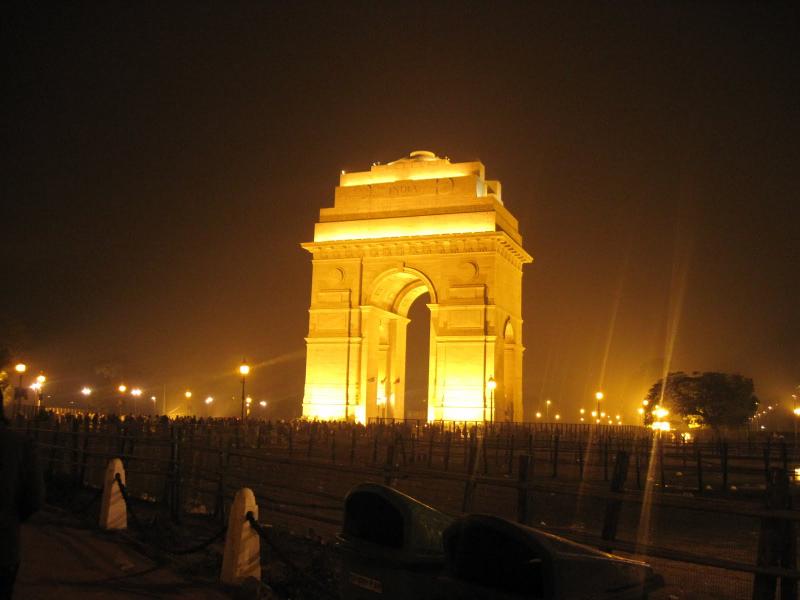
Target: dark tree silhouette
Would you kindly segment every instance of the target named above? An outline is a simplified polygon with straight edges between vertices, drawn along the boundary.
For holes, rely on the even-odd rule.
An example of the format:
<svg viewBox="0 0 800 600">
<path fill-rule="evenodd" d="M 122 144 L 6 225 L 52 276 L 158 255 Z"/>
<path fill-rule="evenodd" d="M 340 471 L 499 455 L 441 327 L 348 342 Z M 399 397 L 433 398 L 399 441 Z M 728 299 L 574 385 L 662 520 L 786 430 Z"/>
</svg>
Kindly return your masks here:
<svg viewBox="0 0 800 600">
<path fill-rule="evenodd" d="M 715 372 L 694 373 L 674 372 L 667 375 L 665 387 L 663 378 L 656 382 L 650 389 L 647 396 L 648 404 L 645 422 L 649 425 L 653 420 L 652 412 L 657 405 L 662 405 L 674 415 L 678 415 L 687 422 L 692 422 L 718 430 L 722 428 L 742 425 L 755 414 L 758 406 L 758 400 L 754 393 L 753 380 L 740 375 Z"/>
</svg>

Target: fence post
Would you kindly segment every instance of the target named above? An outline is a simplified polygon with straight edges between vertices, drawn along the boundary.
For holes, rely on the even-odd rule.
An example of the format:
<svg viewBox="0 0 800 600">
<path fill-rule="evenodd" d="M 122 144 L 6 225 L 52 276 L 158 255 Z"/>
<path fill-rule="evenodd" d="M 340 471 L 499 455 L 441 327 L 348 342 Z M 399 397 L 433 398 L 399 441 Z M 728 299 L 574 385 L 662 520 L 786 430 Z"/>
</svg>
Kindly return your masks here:
<svg viewBox="0 0 800 600">
<path fill-rule="evenodd" d="M 603 463 L 604 477 L 604 481 L 608 481 L 609 477 L 608 470 L 608 465 L 609 443 L 607 435 L 603 440 Z"/>
<path fill-rule="evenodd" d="M 757 567 L 780 567 L 788 569 L 796 569 L 796 540 L 794 522 L 785 519 L 766 517 L 761 519 L 761 526 L 758 546 Z M 776 468 L 770 470 L 765 499 L 767 509 L 778 510 L 791 510 L 791 501 L 787 471 Z M 778 580 L 776 575 L 756 574 L 754 578 L 752 600 L 774 600 Z M 781 600 L 793 600 L 797 598 L 797 579 L 781 577 Z"/>
<path fill-rule="evenodd" d="M 553 437 L 553 451 L 552 458 L 553 456 L 552 471 L 552 477 L 557 479 L 558 473 L 559 447 L 560 447 L 560 436 L 556 433 Z"/>
<path fill-rule="evenodd" d="M 698 489 L 697 487 L 698 494 L 702 494 L 704 489 L 703 480 L 703 472 L 702 455 L 700 445 L 697 439 L 695 439 L 695 450 L 697 470 L 697 481 Z"/>
<path fill-rule="evenodd" d="M 214 512 L 214 516 L 219 518 L 223 523 L 225 520 L 225 500 L 226 474 L 228 467 L 228 456 L 222 445 L 223 443 L 222 439 L 220 439 L 220 447 L 218 457 L 218 464 L 219 472 L 217 498 Z"/>
<path fill-rule="evenodd" d="M 430 468 L 432 467 L 433 458 L 434 438 L 434 428 L 430 426 L 429 431 L 429 444 L 427 460 L 427 467 Z"/>
<path fill-rule="evenodd" d="M 444 470 L 448 472 L 449 468 L 450 457 L 452 438 L 452 432 L 448 431 L 445 435 L 444 461 Z"/>
<path fill-rule="evenodd" d="M 615 540 L 622 506 L 622 500 L 618 498 L 610 498 L 607 502 L 603 528 L 601 536 L 604 542 L 610 542 L 604 545 L 603 550 L 607 552 L 612 552 L 612 542 Z M 618 451 L 611 484 L 610 488 L 612 493 L 622 493 L 627 476 L 629 461 L 629 454 L 625 450 Z"/>
<path fill-rule="evenodd" d="M 395 466 L 395 447 L 394 443 L 387 444 L 386 462 L 385 466 L 384 483 L 387 486 L 391 487 L 393 482 Z"/>
<path fill-rule="evenodd" d="M 118 458 L 114 458 L 109 461 L 104 474 L 103 489 L 99 519 L 99 528 L 110 530 L 127 529 L 127 508 L 120 488 L 116 483 L 116 477 L 118 473 L 124 486 L 125 483 L 125 470 L 122 461 Z"/>
<path fill-rule="evenodd" d="M 473 502 L 474 494 L 477 483 L 475 480 L 476 471 L 477 453 L 477 438 L 474 438 L 476 442 L 470 445 L 469 451 L 468 468 L 468 478 L 465 485 L 462 503 L 462 512 L 466 513 L 471 511 Z"/>
<path fill-rule="evenodd" d="M 518 522 L 527 525 L 529 522 L 529 492 L 528 488 L 530 461 L 530 456 L 523 454 L 518 456 L 518 485 L 517 518 Z"/>
<path fill-rule="evenodd" d="M 513 430 L 509 433 L 508 456 L 508 474 L 510 477 L 513 473 L 514 454 L 515 448 L 515 438 Z"/>
<path fill-rule="evenodd" d="M 355 460 L 356 451 L 357 437 L 357 431 L 356 427 L 353 427 L 351 435 L 350 458 L 350 464 L 354 464 Z"/>
<path fill-rule="evenodd" d="M 260 581 L 261 577 L 260 537 L 247 520 L 248 513 L 252 513 L 254 518 L 258 520 L 258 507 L 252 490 L 248 488 L 241 488 L 236 494 L 231 508 L 226 535 L 220 580 L 224 583 L 232 585 L 240 584 L 245 578 L 253 577 Z"/>
<path fill-rule="evenodd" d="M 721 446 L 721 453 L 720 460 L 721 458 L 722 480 L 722 491 L 727 493 L 728 489 L 728 445 L 726 441 L 722 441 Z"/>
<path fill-rule="evenodd" d="M 768 438 L 765 448 L 763 449 L 764 469 L 765 479 L 768 483 L 770 479 L 771 461 L 771 443 Z"/>
</svg>

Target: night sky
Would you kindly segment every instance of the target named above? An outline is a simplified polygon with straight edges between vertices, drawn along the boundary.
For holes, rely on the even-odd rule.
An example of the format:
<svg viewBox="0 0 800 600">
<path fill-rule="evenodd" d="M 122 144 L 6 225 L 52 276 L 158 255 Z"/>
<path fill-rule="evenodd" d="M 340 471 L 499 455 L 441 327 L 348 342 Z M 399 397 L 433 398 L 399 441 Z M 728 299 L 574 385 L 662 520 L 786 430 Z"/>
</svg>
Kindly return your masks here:
<svg viewBox="0 0 800 600">
<path fill-rule="evenodd" d="M 177 402 L 184 389 L 227 399 L 238 394 L 235 370 L 244 355 L 255 367 L 250 386 L 255 399 L 268 398 L 273 416 L 300 414 L 311 258 L 298 244 L 311 240 L 319 209 L 331 205 L 340 170 L 362 170 L 424 148 L 458 161 L 482 160 L 489 178 L 502 181 L 505 205 L 518 217 L 525 247 L 536 259 L 524 272 L 525 401 L 529 416 L 548 397 L 570 421 L 601 387 L 610 406 L 634 421 L 636 404 L 663 370 L 724 370 L 753 377 L 759 398 L 787 403 L 800 375 L 800 12 L 790 4 L 762 3 L 542 3 L 222 3 L 53 4 L 31 3 L 4 11 L 2 30 L 4 48 L 3 283 L 0 341 L 49 377 L 48 391 L 59 404 L 77 399 L 81 385 L 93 385 L 100 399 L 122 380 Z"/>
</svg>

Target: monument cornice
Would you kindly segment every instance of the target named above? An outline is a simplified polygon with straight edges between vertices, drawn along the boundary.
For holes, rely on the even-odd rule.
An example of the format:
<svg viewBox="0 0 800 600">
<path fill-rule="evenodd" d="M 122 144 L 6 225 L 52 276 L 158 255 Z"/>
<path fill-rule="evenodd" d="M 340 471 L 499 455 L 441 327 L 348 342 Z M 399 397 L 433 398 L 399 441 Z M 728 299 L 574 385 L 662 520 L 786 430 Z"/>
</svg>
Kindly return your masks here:
<svg viewBox="0 0 800 600">
<path fill-rule="evenodd" d="M 461 233 L 420 236 L 409 236 L 390 238 L 330 241 L 302 243 L 302 247 L 318 259 L 373 258 L 418 255 L 474 253 L 498 253 L 519 269 L 524 263 L 531 263 L 534 259 L 505 232 L 495 232 Z"/>
</svg>

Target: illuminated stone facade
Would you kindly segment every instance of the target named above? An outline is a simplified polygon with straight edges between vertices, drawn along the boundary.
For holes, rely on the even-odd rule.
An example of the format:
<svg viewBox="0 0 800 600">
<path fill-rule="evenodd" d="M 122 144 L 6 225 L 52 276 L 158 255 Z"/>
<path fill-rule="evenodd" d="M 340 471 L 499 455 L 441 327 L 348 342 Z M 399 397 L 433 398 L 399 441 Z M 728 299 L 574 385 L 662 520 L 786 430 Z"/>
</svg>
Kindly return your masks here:
<svg viewBox="0 0 800 600">
<path fill-rule="evenodd" d="M 367 172 L 341 173 L 333 208 L 322 208 L 312 242 L 301 245 L 313 255 L 313 267 L 303 414 L 305 418 L 367 420 L 373 417 L 405 418 L 405 361 L 407 318 L 410 305 L 426 291 L 430 296 L 430 360 L 428 382 L 427 416 L 428 420 L 522 420 L 522 345 L 521 290 L 522 265 L 532 260 L 522 247 L 517 221 L 502 203 L 499 182 L 485 180 L 485 166 L 479 162 L 453 163 L 421 150 L 387 165 L 376 164 Z M 486 383 L 496 381 L 494 391 Z"/>
</svg>

